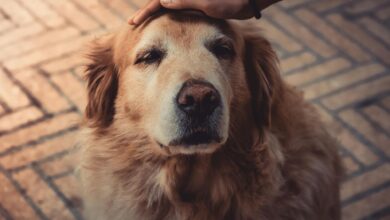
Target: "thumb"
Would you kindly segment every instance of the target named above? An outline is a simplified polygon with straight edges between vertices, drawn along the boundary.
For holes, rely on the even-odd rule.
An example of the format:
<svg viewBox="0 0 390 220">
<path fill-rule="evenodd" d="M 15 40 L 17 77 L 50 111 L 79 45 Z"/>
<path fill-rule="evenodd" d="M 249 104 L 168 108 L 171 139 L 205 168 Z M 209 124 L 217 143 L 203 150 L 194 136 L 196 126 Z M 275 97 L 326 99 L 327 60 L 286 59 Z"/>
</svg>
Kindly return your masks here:
<svg viewBox="0 0 390 220">
<path fill-rule="evenodd" d="M 160 0 L 160 4 L 165 8 L 172 9 L 199 9 L 199 4 L 198 6 L 199 1 L 187 0 Z"/>
</svg>

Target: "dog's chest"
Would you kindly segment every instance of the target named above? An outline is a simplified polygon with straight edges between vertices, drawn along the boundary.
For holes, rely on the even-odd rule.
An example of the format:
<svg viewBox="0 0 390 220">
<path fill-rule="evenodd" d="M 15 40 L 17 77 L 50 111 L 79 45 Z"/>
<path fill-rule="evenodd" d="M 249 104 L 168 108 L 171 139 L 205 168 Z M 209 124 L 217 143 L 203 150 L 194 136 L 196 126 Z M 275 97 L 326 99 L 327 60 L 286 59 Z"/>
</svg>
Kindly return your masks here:
<svg viewBox="0 0 390 220">
<path fill-rule="evenodd" d="M 168 162 L 158 170 L 154 176 L 149 176 L 155 181 L 145 181 L 150 184 L 138 186 L 144 189 L 144 198 L 147 198 L 143 204 L 147 204 L 147 208 L 137 203 L 139 213 L 154 213 L 153 216 L 145 216 L 146 219 L 224 219 L 228 216 L 243 216 L 243 213 L 237 213 L 240 209 L 237 200 L 242 203 L 244 198 L 237 198 L 238 195 L 242 195 L 242 193 L 237 193 L 238 187 L 237 180 L 232 173 L 226 172 L 226 167 L 216 172 L 209 162 L 202 161 L 201 163 L 186 160 L 182 161 L 175 160 Z"/>
</svg>

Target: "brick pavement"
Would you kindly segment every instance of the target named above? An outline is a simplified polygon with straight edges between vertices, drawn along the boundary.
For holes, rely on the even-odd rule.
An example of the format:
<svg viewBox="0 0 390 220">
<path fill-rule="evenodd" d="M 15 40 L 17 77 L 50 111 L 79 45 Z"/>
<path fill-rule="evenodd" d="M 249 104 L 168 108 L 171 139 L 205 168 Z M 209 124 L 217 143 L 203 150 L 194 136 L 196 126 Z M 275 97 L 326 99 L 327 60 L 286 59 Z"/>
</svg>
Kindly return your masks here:
<svg viewBox="0 0 390 220">
<path fill-rule="evenodd" d="M 81 79 L 83 59 L 80 54 L 86 42 L 120 24 L 142 4 L 144 0 L 0 0 L 0 219 L 80 219 L 81 204 L 73 171 L 75 154 L 71 151 L 78 128 L 77 121 L 85 103 L 84 85 Z M 330 0 L 326 1 L 304 0 L 289 0 L 267 10 L 258 24 L 273 43 L 280 57 L 284 78 L 304 91 L 307 99 L 317 106 L 324 120 L 342 143 L 341 154 L 348 173 L 343 182 L 341 195 L 344 219 L 390 219 L 390 69 L 390 0 Z"/>
</svg>

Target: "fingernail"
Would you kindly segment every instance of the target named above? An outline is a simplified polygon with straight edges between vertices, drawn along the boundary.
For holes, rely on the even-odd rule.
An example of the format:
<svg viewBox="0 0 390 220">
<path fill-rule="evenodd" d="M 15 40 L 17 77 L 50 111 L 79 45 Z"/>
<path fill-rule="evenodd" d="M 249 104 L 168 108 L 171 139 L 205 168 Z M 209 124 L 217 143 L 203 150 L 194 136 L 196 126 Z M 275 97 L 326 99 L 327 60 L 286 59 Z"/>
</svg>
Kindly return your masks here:
<svg viewBox="0 0 390 220">
<path fill-rule="evenodd" d="M 127 23 L 131 25 L 134 25 L 133 18 L 134 17 L 130 17 L 127 19 Z"/>
<path fill-rule="evenodd" d="M 137 20 L 140 20 L 136 18 L 138 17 L 134 17 L 132 20 L 133 24 L 136 25 L 140 22 Z"/>
<path fill-rule="evenodd" d="M 129 19 L 128 20 L 128 24 L 133 25 L 137 25 L 138 24 L 135 18 L 133 17 Z"/>
<path fill-rule="evenodd" d="M 139 17 L 137 17 L 140 11 L 139 9 L 137 12 L 136 10 L 136 12 L 131 18 L 131 24 L 135 25 L 138 24 L 138 19 L 137 18 Z"/>
</svg>

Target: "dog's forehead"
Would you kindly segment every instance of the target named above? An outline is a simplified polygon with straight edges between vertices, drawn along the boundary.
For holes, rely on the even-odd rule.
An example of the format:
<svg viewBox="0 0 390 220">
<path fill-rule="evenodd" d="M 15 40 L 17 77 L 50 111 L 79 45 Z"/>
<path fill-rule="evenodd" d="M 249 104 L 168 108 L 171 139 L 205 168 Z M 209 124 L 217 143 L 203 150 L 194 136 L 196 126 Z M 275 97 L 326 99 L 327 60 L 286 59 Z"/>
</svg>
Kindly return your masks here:
<svg viewBox="0 0 390 220">
<path fill-rule="evenodd" d="M 227 25 L 225 22 L 217 22 L 216 20 L 212 19 L 202 16 L 197 15 L 173 14 L 164 14 L 154 19 L 147 24 L 143 27 L 141 39 L 139 43 L 142 44 L 146 44 L 151 42 L 162 41 L 172 41 L 176 43 L 181 43 L 188 46 L 188 44 L 193 43 L 201 42 L 210 39 L 215 38 L 222 35 L 229 35 Z"/>
</svg>

